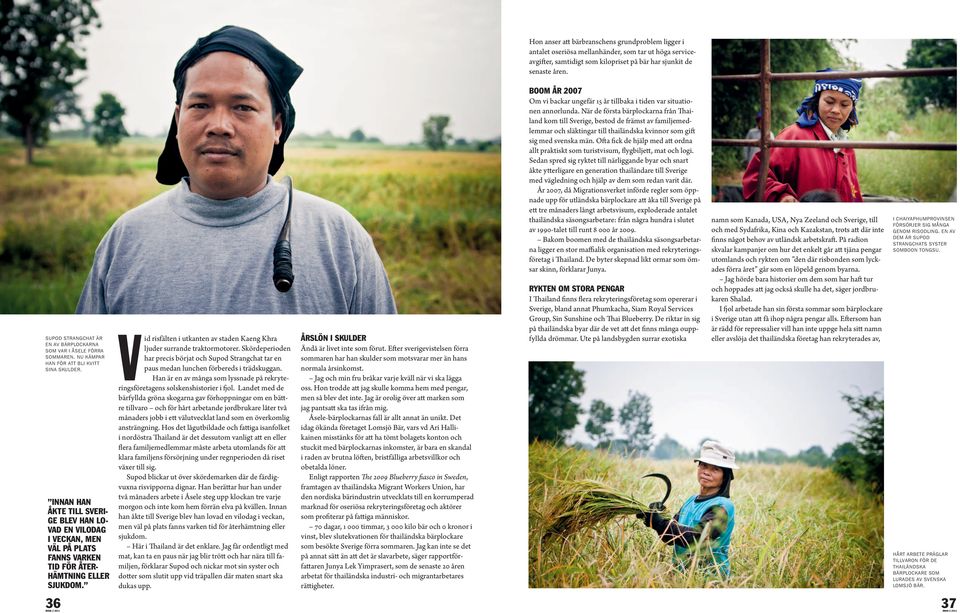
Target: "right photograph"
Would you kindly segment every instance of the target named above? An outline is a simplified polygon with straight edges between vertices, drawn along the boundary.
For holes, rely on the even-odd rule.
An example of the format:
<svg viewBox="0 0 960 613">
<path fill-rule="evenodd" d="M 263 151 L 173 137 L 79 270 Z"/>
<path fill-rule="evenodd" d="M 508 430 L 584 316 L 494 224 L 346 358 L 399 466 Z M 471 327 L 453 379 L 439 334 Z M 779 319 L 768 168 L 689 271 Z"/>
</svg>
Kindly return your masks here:
<svg viewBox="0 0 960 613">
<path fill-rule="evenodd" d="M 712 199 L 718 202 L 956 202 L 956 41 L 952 39 L 895 39 L 873 40 L 843 39 L 733 39 L 712 41 Z"/>
<path fill-rule="evenodd" d="M 878 588 L 884 586 L 884 370 L 882 362 L 529 362 L 528 465 L 529 472 L 528 583 L 530 588 L 585 587 L 673 588 Z"/>
</svg>

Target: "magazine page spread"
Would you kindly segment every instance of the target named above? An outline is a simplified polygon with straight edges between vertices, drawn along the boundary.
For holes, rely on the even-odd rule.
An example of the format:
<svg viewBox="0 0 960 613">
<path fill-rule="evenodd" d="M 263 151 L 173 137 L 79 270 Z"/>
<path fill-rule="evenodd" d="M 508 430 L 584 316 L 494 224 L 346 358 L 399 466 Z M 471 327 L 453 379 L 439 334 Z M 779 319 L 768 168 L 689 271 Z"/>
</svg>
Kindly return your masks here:
<svg viewBox="0 0 960 613">
<path fill-rule="evenodd" d="M 675 606 L 676 601 L 749 610 L 957 610 L 960 544 L 951 524 L 957 343 L 956 21 L 942 1 L 889 9 L 859 1 L 830 6 L 648 5 L 632 2 L 409 2 L 201 4 L 75 0 L 5 3 L 0 9 L 0 321 L 6 346 L 0 365 L 7 409 L 5 611 L 309 610 L 324 606 L 408 610 Z"/>
</svg>

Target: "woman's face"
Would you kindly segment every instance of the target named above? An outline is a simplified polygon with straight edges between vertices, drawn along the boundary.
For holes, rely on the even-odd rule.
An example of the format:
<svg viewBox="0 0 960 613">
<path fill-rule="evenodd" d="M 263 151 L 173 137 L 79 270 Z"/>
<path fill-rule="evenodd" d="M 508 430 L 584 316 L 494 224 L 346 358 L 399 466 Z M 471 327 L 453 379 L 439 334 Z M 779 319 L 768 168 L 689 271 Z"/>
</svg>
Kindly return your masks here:
<svg viewBox="0 0 960 613">
<path fill-rule="evenodd" d="M 721 486 L 723 479 L 723 472 L 722 468 L 703 462 L 698 463 L 697 477 L 703 494 L 708 494 L 718 492 Z"/>
<path fill-rule="evenodd" d="M 826 126 L 835 133 L 847 120 L 854 107 L 852 99 L 845 94 L 831 90 L 825 90 L 821 92 L 818 105 L 818 115 Z"/>
</svg>

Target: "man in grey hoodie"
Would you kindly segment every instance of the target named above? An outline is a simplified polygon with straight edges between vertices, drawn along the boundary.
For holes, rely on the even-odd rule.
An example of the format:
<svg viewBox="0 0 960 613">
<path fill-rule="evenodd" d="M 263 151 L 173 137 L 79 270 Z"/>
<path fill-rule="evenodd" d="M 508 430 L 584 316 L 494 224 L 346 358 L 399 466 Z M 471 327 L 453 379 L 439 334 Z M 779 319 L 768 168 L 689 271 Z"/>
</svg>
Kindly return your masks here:
<svg viewBox="0 0 960 613">
<path fill-rule="evenodd" d="M 76 311 L 80 313 L 396 313 L 396 308 L 386 272 L 369 235 L 347 211 L 335 204 L 276 182 L 272 177 L 283 163 L 283 146 L 293 128 L 295 113 L 288 92 L 303 69 L 254 31 L 228 25 L 199 40 L 179 61 L 173 76 L 178 96 L 165 148 L 158 161 L 157 181 L 177 187 L 122 215 L 101 241 Z"/>
</svg>

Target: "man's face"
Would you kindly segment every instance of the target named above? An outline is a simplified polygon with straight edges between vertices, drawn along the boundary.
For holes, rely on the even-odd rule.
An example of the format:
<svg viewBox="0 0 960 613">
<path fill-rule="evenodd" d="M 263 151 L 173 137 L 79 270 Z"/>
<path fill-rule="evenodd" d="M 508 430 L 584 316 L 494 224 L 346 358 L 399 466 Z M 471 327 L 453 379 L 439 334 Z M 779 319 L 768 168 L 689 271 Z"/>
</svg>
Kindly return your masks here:
<svg viewBox="0 0 960 613">
<path fill-rule="evenodd" d="M 181 104 L 176 107 L 177 136 L 179 151 L 189 174 L 191 191 L 209 198 L 222 200 L 253 195 L 264 186 L 274 145 L 278 144 L 282 129 L 281 114 L 273 115 L 267 78 L 255 63 L 242 56 L 227 52 L 214 52 L 204 57 L 187 70 Z"/>
</svg>

